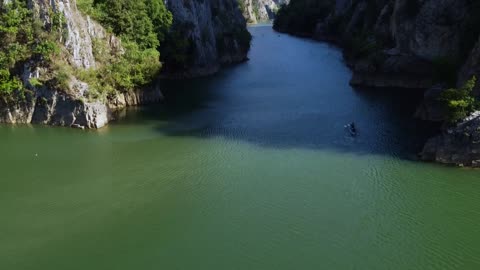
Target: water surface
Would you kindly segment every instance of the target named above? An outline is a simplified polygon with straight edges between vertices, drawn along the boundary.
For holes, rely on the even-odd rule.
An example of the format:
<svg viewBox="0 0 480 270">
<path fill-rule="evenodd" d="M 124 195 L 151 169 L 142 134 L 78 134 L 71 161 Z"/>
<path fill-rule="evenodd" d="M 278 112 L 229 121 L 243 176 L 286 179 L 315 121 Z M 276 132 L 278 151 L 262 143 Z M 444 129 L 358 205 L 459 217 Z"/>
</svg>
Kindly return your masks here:
<svg viewBox="0 0 480 270">
<path fill-rule="evenodd" d="M 259 269 L 479 269 L 480 260 L 480 171 L 452 168 L 413 161 L 429 132 L 425 125 L 411 119 L 421 93 L 387 90 L 352 89 L 348 84 L 351 74 L 343 62 L 340 51 L 328 45 L 275 33 L 268 27 L 252 27 L 254 38 L 249 62 L 225 70 L 215 76 L 188 82 L 164 82 L 167 99 L 166 105 L 131 110 L 125 119 L 98 131 L 81 131 L 64 128 L 0 126 L 0 215 L 0 269 L 62 269 L 66 270 L 125 269 Z M 360 132 L 356 138 L 349 136 L 343 126 L 354 120 Z"/>
</svg>

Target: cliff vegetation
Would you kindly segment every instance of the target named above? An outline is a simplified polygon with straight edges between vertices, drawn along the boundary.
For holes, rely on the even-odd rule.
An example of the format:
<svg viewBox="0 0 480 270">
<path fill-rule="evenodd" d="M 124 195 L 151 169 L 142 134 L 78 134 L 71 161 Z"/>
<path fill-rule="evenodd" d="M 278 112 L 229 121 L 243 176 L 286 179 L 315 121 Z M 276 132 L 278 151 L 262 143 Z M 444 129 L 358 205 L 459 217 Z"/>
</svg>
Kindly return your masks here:
<svg viewBox="0 0 480 270">
<path fill-rule="evenodd" d="M 172 23 L 172 15 L 166 8 L 162 0 L 141 0 L 137 1 L 123 0 L 78 0 L 79 9 L 101 23 L 107 30 L 120 38 L 122 42 L 122 52 L 110 56 L 106 51 L 106 44 L 98 40 L 94 42 L 94 54 L 96 59 L 103 64 L 99 69 L 92 69 L 85 71 L 80 74 L 81 79 L 103 92 L 126 91 L 131 91 L 151 83 L 158 75 L 161 68 L 159 48 Z"/>
</svg>

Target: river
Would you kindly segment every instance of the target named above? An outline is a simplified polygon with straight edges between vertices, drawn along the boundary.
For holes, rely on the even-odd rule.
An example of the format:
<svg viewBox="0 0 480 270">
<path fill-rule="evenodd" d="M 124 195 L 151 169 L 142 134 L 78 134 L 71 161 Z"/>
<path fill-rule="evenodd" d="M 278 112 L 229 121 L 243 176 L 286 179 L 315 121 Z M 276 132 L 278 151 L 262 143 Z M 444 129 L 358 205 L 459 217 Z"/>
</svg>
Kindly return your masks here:
<svg viewBox="0 0 480 270">
<path fill-rule="evenodd" d="M 17 270 L 196 269 L 256 269 L 261 270 L 306 269 L 480 269 L 480 171 L 447 167 L 415 161 L 415 156 L 431 130 L 411 118 L 422 94 L 414 91 L 353 89 L 347 84 L 352 74 L 344 63 L 339 50 L 326 44 L 275 33 L 268 27 L 252 27 L 253 43 L 249 62 L 225 69 L 215 76 L 186 82 L 164 82 L 166 104 L 129 110 L 124 119 L 97 131 L 35 126 L 0 126 L 0 269 Z M 343 126 L 353 121 L 357 124 L 358 136 L 351 137 Z"/>
</svg>

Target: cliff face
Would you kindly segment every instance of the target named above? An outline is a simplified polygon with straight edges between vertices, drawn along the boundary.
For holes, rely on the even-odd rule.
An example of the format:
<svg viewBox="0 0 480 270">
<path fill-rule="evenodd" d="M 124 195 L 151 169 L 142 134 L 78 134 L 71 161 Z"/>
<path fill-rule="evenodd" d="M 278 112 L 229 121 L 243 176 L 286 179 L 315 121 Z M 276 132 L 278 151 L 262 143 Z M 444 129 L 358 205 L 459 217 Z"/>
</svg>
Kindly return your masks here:
<svg viewBox="0 0 480 270">
<path fill-rule="evenodd" d="M 108 100 L 97 100 L 89 101 L 88 96 L 91 86 L 75 77 L 74 72 L 68 73 L 64 87 L 60 89 L 49 84 L 33 84 L 32 80 L 45 76 L 48 77 L 51 72 L 51 66 L 45 66 L 36 57 L 24 62 L 20 77 L 22 82 L 29 90 L 24 99 L 15 101 L 0 99 L 0 122 L 7 123 L 30 123 L 69 126 L 83 128 L 99 128 L 107 124 L 112 118 L 112 111 L 131 105 L 135 105 L 145 102 L 152 102 L 160 100 L 162 96 L 160 90 L 156 87 L 151 91 L 140 91 L 129 93 L 120 93 Z M 77 9 L 75 0 L 27 0 L 27 7 L 33 11 L 33 16 L 48 29 L 53 23 L 55 14 L 60 14 L 64 21 L 61 31 L 61 61 L 70 69 L 84 70 L 96 67 L 97 64 L 93 52 L 94 40 L 103 42 L 108 45 L 106 54 L 122 50 L 120 42 L 115 36 L 109 34 L 98 24 L 80 13 Z M 5 5 L 12 1 L 3 0 Z"/>
<path fill-rule="evenodd" d="M 251 37 L 246 28 L 246 22 L 239 8 L 237 0 L 206 0 L 202 1 L 192 0 L 177 1 L 169 0 L 167 3 L 168 9 L 172 12 L 174 20 L 170 35 L 165 42 L 162 51 L 165 63 L 164 70 L 167 77 L 190 77 L 206 75 L 217 72 L 221 65 L 239 62 L 246 60 L 250 44 Z"/>
<path fill-rule="evenodd" d="M 471 51 L 466 61 L 463 65 L 459 73 L 458 82 L 459 85 L 463 84 L 467 81 L 473 76 L 477 76 L 477 78 L 480 78 L 480 38 L 479 38 L 473 49 Z M 474 90 L 476 96 L 480 96 L 480 84 L 477 83 Z"/>
<path fill-rule="evenodd" d="M 319 21 L 313 34 L 316 39 L 333 39 L 347 48 L 347 53 L 354 51 L 350 58 L 356 75 L 352 78 L 352 84 L 382 87 L 387 86 L 415 88 L 428 88 L 438 81 L 437 69 L 454 68 L 465 62 L 472 44 L 466 44 L 471 18 L 475 16 L 472 1 L 466 0 L 379 0 L 375 1 L 359 0 L 337 0 L 332 12 L 323 20 Z"/>
<path fill-rule="evenodd" d="M 241 7 L 243 14 L 246 19 L 248 23 L 254 24 L 260 22 L 264 22 L 272 20 L 275 18 L 275 14 L 282 4 L 288 4 L 290 0 L 240 0 Z"/>
<path fill-rule="evenodd" d="M 460 87 L 474 76 L 480 77 L 480 21 L 478 17 L 480 9 L 480 2 L 469 0 L 336 0 L 330 1 L 292 0 L 297 6 L 278 13 L 287 15 L 274 24 L 276 29 L 294 34 L 309 34 L 313 38 L 337 43 L 344 48 L 347 62 L 353 69 L 352 85 L 376 87 L 393 87 L 423 89 L 428 89 L 425 93 L 425 100 L 417 112 L 417 116 L 425 120 L 444 121 L 446 116 L 445 106 L 438 99 L 447 87 Z M 451 164 L 474 166 L 480 166 L 479 146 L 480 114 L 476 113 L 455 125 L 447 125 L 440 135 L 428 141 L 421 155 L 422 159 Z M 476 96 L 480 95 L 480 83 L 473 89 Z M 319 2 L 324 4 L 322 8 L 312 13 Z M 308 17 L 293 13 L 307 13 Z M 303 18 L 314 16 L 315 20 Z M 301 22 L 291 21 L 292 17 Z M 292 29 L 291 25 L 298 27 Z"/>
<path fill-rule="evenodd" d="M 22 59 L 17 63 L 8 67 L 0 66 L 1 72 L 5 70 L 21 81 L 23 91 L 21 95 L 0 97 L 0 123 L 32 123 L 67 126 L 83 128 L 99 128 L 107 124 L 114 116 L 116 111 L 125 107 L 161 101 L 163 97 L 158 85 L 155 81 L 149 86 L 127 91 L 109 88 L 102 83 L 102 76 L 97 75 L 102 72 L 111 72 L 106 66 L 116 64 L 117 71 L 122 57 L 130 52 L 123 47 L 119 38 L 108 32 L 99 24 L 78 10 L 76 0 L 21 0 L 32 13 L 27 16 L 32 16 L 42 27 L 42 34 L 34 39 L 33 44 L 42 44 L 42 35 L 49 37 L 48 45 L 55 42 L 60 52 L 47 61 L 36 53 L 31 53 L 28 59 Z M 167 76 L 191 77 L 211 74 L 217 71 L 221 65 L 245 60 L 249 49 L 251 37 L 246 28 L 245 20 L 240 11 L 236 0 L 168 1 L 168 7 L 173 13 L 175 23 L 167 40 L 162 44 L 166 49 L 166 53 L 161 55 L 167 57 L 164 67 Z M 9 6 L 15 0 L 0 0 L 0 12 L 8 12 Z M 8 49 L 8 42 L 4 42 L 2 48 Z M 0 73 L 0 83 L 3 77 L 5 73 Z"/>
<path fill-rule="evenodd" d="M 302 35 L 307 34 L 319 40 L 333 41 L 345 48 L 346 55 L 355 72 L 351 84 L 379 87 L 427 88 L 436 83 L 441 75 L 438 71 L 444 71 L 448 68 L 459 71 L 461 65 L 465 63 L 468 55 L 479 35 L 477 14 L 479 10 L 478 2 L 469 0 L 329 0 L 322 1 L 304 0 L 292 0 L 292 8 L 285 13 L 287 18 L 280 18 L 276 24 L 276 30 Z M 451 71 L 451 77 L 455 77 L 455 71 Z"/>
<path fill-rule="evenodd" d="M 426 144 L 420 156 L 424 161 L 434 161 L 442 163 L 456 165 L 474 167 L 480 168 L 480 112 L 476 112 L 454 126 L 447 128 L 439 135 L 429 140 Z"/>
</svg>

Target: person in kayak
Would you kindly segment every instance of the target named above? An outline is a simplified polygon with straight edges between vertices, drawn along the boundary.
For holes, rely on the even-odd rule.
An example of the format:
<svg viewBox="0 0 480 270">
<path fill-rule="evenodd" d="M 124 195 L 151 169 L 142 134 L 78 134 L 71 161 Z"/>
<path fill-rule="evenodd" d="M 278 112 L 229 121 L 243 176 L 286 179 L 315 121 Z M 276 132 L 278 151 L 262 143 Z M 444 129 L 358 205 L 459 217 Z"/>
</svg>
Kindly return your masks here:
<svg viewBox="0 0 480 270">
<path fill-rule="evenodd" d="M 345 125 L 345 128 L 348 128 L 348 130 L 352 136 L 356 136 L 357 134 L 357 130 L 356 126 L 354 122 L 351 123 L 347 125 Z"/>
<path fill-rule="evenodd" d="M 356 134 L 357 132 L 357 130 L 354 122 L 353 122 L 349 125 L 350 127 L 350 131 L 352 134 Z"/>
</svg>

